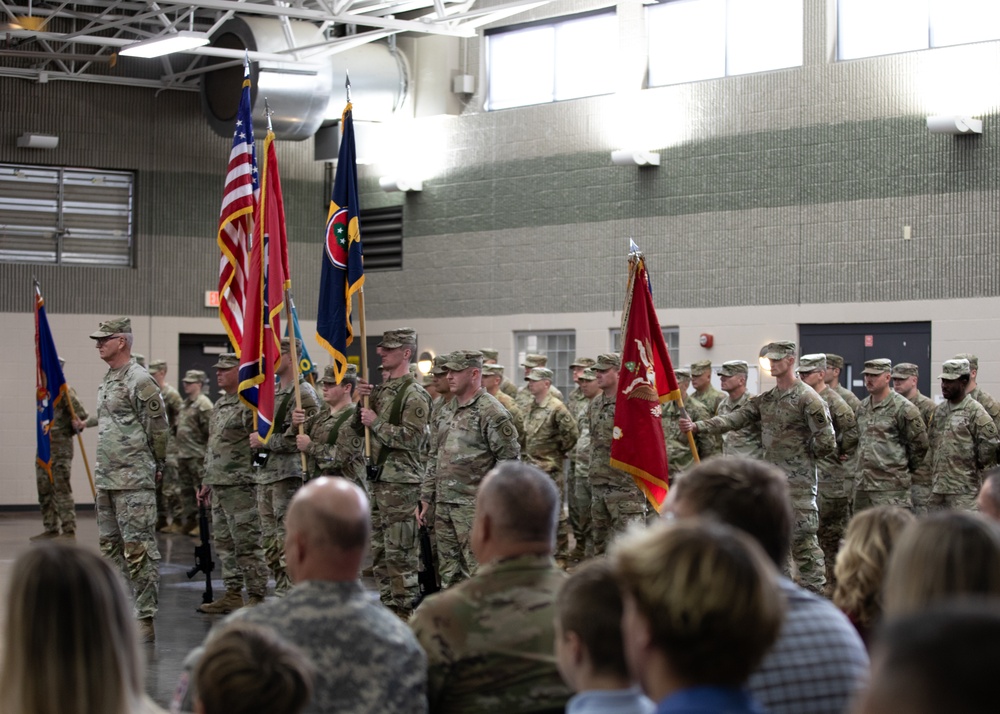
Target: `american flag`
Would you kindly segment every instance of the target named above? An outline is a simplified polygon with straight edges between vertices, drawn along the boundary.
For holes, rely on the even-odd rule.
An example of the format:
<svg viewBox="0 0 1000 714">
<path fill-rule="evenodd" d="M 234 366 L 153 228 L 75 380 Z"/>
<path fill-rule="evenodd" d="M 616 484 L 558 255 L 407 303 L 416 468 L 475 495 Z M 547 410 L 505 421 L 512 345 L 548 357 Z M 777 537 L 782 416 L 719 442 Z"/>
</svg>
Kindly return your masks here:
<svg viewBox="0 0 1000 714">
<path fill-rule="evenodd" d="M 243 336 L 245 295 L 248 264 L 249 238 L 252 234 L 254 213 L 259 196 L 259 182 L 251 114 L 250 79 L 249 58 L 244 60 L 244 77 L 221 209 L 217 240 L 221 253 L 219 284 L 219 315 L 237 355 L 241 355 Z"/>
</svg>

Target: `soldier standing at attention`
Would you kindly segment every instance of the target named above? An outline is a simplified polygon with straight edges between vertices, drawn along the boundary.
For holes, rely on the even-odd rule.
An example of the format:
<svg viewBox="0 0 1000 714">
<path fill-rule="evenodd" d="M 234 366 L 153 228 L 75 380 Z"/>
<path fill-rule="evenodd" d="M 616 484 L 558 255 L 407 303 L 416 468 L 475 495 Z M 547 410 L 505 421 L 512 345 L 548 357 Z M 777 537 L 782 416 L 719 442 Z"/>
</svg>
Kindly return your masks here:
<svg viewBox="0 0 1000 714">
<path fill-rule="evenodd" d="M 417 521 L 423 526 L 431 503 L 436 506 L 433 528 L 439 554 L 441 587 L 445 588 L 470 577 L 476 566 L 470 540 L 476 495 L 480 482 L 495 465 L 502 461 L 519 459 L 520 455 L 517 433 L 509 414 L 481 385 L 482 355 L 477 351 L 459 351 L 449 354 L 444 366 L 447 370 L 453 398 L 437 428 L 431 448 L 432 457 L 420 494 L 420 508 L 417 514 Z"/>
<path fill-rule="evenodd" d="M 793 534 L 792 557 L 800 583 L 821 594 L 826 583 L 824 556 L 818 542 L 818 462 L 836 452 L 836 440 L 826 404 L 816 392 L 796 378 L 794 370 L 796 344 L 789 341 L 768 343 L 764 355 L 770 362 L 771 372 L 777 383 L 774 388 L 753 398 L 738 411 L 701 422 L 681 421 L 681 429 L 719 433 L 740 429 L 756 421 L 761 425 L 766 460 L 783 469 L 787 473 L 796 523 Z"/>
<path fill-rule="evenodd" d="M 118 565 L 134 594 L 135 614 L 138 621 L 140 638 L 144 642 L 155 641 L 154 620 L 157 610 L 159 577 L 157 562 L 160 558 L 155 535 L 156 514 L 155 481 L 161 474 L 166 455 L 167 425 L 159 390 L 154 379 L 130 357 L 133 338 L 130 319 L 123 317 L 101 323 L 97 331 L 91 334 L 101 358 L 110 366 L 98 391 L 96 415 L 85 422 L 79 419 L 73 423 L 77 431 L 96 424 L 98 431 L 96 470 L 96 510 L 101 554 Z"/>
<path fill-rule="evenodd" d="M 273 429 L 267 444 L 263 443 L 256 431 L 251 432 L 249 440 L 251 448 L 260 450 L 264 464 L 256 468 L 255 482 L 257 486 L 258 511 L 261 524 L 262 541 L 266 562 L 275 579 L 275 594 L 282 597 L 293 585 L 287 573 L 284 549 L 285 537 L 285 517 L 293 496 L 302 485 L 307 474 L 303 472 L 300 455 L 294 438 L 290 436 L 292 424 L 292 412 L 296 408 L 294 390 L 296 379 L 299 385 L 302 408 L 308 418 L 319 410 L 319 402 L 313 388 L 300 373 L 298 366 L 290 360 L 290 342 L 288 337 L 281 339 L 281 358 L 276 371 L 280 381 L 275 391 Z M 301 341 L 296 338 L 296 354 L 301 354 Z"/>
<path fill-rule="evenodd" d="M 373 572 L 383 603 L 399 615 L 407 615 L 418 592 L 417 575 L 419 554 L 417 529 L 412 515 L 419 501 L 421 480 L 426 468 L 431 402 L 429 394 L 409 376 L 409 367 L 416 345 L 416 332 L 409 327 L 386 331 L 377 348 L 386 381 L 375 388 L 360 379 L 357 390 L 361 395 L 370 394 L 370 408 L 360 408 L 354 426 L 358 436 L 364 437 L 363 425 L 370 428 L 373 463 L 379 474 L 371 485 L 373 524 Z"/>
<path fill-rule="evenodd" d="M 1000 431 L 1000 403 L 994 398 L 979 387 L 977 383 L 978 367 L 978 358 L 975 354 L 964 353 L 955 356 L 953 359 L 966 359 L 970 365 L 970 377 L 967 392 L 971 398 L 978 402 L 984 407 L 996 426 Z"/>
<path fill-rule="evenodd" d="M 582 387 L 581 377 L 585 370 L 592 367 L 595 363 L 593 359 L 584 357 L 575 359 L 570 366 L 573 381 L 576 386 L 570 391 L 565 403 L 577 426 L 578 430 L 582 433 L 583 427 L 581 420 L 589 407 L 590 399 L 586 397 Z M 577 490 L 576 483 L 575 457 L 576 447 L 569 453 L 570 463 L 565 491 L 568 508 L 568 513 L 570 530 L 575 534 L 579 533 L 581 528 L 580 520 L 581 516 L 580 507 L 575 498 L 575 494 Z M 582 559 L 583 553 L 582 547 L 583 539 L 577 536 L 577 544 L 574 555 Z M 586 509 L 589 515 L 589 497 L 586 503 Z"/>
<path fill-rule="evenodd" d="M 826 401 L 834 429 L 837 446 L 835 453 L 819 461 L 818 499 L 819 517 L 818 539 L 824 554 L 827 584 L 827 591 L 832 593 L 834 582 L 834 565 L 841 541 L 851 516 L 851 494 L 853 482 L 847 465 L 854 456 L 858 446 L 859 436 L 856 418 L 853 410 L 836 392 L 825 383 L 826 361 L 825 353 L 817 353 L 800 357 L 798 371 L 800 379 L 813 389 Z"/>
<path fill-rule="evenodd" d="M 499 391 L 503 393 L 512 399 L 516 397 L 518 390 L 517 386 L 507 378 L 502 375 L 502 380 L 499 386 Z M 498 350 L 491 348 L 484 348 L 480 350 L 484 357 L 484 367 L 487 365 L 494 365 L 498 364 Z"/>
<path fill-rule="evenodd" d="M 524 370 L 524 380 L 526 381 L 532 369 L 539 367 L 547 367 L 547 355 L 530 353 L 526 355 L 525 362 L 521 365 Z M 518 389 L 515 399 L 522 411 L 526 413 L 530 408 L 533 398 L 526 384 Z M 551 387 L 552 394 L 561 401 L 565 401 L 561 391 L 554 387 Z"/>
<path fill-rule="evenodd" d="M 435 430 L 444 409 L 449 405 L 453 398 L 447 377 L 448 371 L 443 367 L 449 355 L 440 355 L 434 358 L 430 374 L 433 379 L 434 390 L 439 394 L 431 401 L 430 419 L 429 424 L 431 434 Z"/>
<path fill-rule="evenodd" d="M 937 406 L 933 400 L 919 392 L 918 387 L 919 367 L 912 363 L 898 363 L 893 368 L 891 375 L 895 391 L 906 398 L 917 407 L 927 429 L 929 439 L 931 418 Z M 931 493 L 931 475 L 930 466 L 932 459 L 932 453 L 929 448 L 919 468 L 912 473 L 910 493 L 913 511 L 922 515 L 927 512 Z"/>
<path fill-rule="evenodd" d="M 528 376 L 527 387 L 534 397 L 530 410 L 525 418 L 526 450 L 523 456 L 525 461 L 535 466 L 552 477 L 560 494 L 560 505 L 556 545 L 556 557 L 564 563 L 569 555 L 569 528 L 567 512 L 562 503 L 566 488 L 564 476 L 564 462 L 579 437 L 579 431 L 575 421 L 568 408 L 551 394 L 552 371 L 546 368 L 534 368 Z"/>
<path fill-rule="evenodd" d="M 695 391 L 688 399 L 700 402 L 706 409 L 710 416 L 716 416 L 719 405 L 726 396 L 711 384 L 712 367 L 710 359 L 693 362 L 690 367 L 691 385 Z"/>
<path fill-rule="evenodd" d="M 840 374 L 845 365 L 844 358 L 839 355 L 830 353 L 825 354 L 827 360 L 826 383 L 854 410 L 856 414 L 861 402 L 860 398 L 850 389 L 845 388 L 840 381 Z"/>
<path fill-rule="evenodd" d="M 747 391 L 746 386 L 749 367 L 747 362 L 741 360 L 725 361 L 718 372 L 723 390 L 727 395 L 719 405 L 717 415 L 722 416 L 730 414 L 743 406 L 750 400 L 751 396 Z M 759 459 L 763 459 L 764 453 L 759 422 L 754 422 L 741 429 L 728 432 L 723 435 L 722 454 L 728 456 L 736 456 Z"/>
<path fill-rule="evenodd" d="M 186 395 L 178 417 L 175 442 L 176 448 L 182 517 L 182 532 L 194 536 L 198 535 L 198 508 L 196 494 L 201 488 L 205 458 L 205 454 L 209 433 L 209 423 L 213 405 L 210 399 L 202 393 L 206 376 L 204 372 L 199 370 L 188 370 L 182 381 L 183 388 Z"/>
<path fill-rule="evenodd" d="M 930 510 L 954 509 L 959 510 L 975 510 L 977 494 L 982 484 L 982 473 L 997 464 L 998 433 L 996 426 L 984 407 L 968 393 L 971 368 L 967 359 L 955 359 L 944 362 L 940 376 L 942 393 L 946 401 L 938 405 L 931 420 L 930 440 L 932 452 L 932 494 L 929 506 Z"/>
<path fill-rule="evenodd" d="M 150 363 L 149 372 L 158 385 L 165 407 L 168 424 L 167 459 L 163 474 L 156 484 L 157 506 L 157 531 L 165 533 L 180 534 L 184 532 L 182 526 L 182 514 L 175 439 L 178 419 L 183 400 L 178 391 L 166 381 L 168 367 L 166 360 L 159 359 Z"/>
<path fill-rule="evenodd" d="M 673 484 L 688 469 L 695 465 L 694 455 L 686 434 L 680 430 L 679 422 L 681 415 L 680 406 L 675 399 L 661 405 L 661 425 L 667 450 L 669 483 Z M 700 459 L 706 459 L 715 454 L 719 440 L 708 434 L 698 434 L 695 439 Z M 684 404 L 693 421 L 705 420 L 711 417 L 708 410 L 701 402 L 689 398 Z M 686 395 L 691 382 L 690 370 L 686 368 L 676 368 L 675 375 L 681 395 Z"/>
<path fill-rule="evenodd" d="M 587 557 L 604 554 L 608 545 L 615 535 L 624 531 L 634 523 L 644 524 L 646 517 L 646 497 L 639 489 L 630 475 L 611 466 L 611 446 L 613 438 L 614 418 L 619 379 L 620 355 L 613 353 L 606 353 L 598 356 L 593 369 L 597 376 L 596 383 L 602 391 L 591 402 L 587 417 L 591 440 L 590 463 L 590 479 L 592 495 L 591 510 L 591 526 L 593 538 L 593 553 L 587 552 Z"/>
<path fill-rule="evenodd" d="M 895 506 L 911 509 L 910 489 L 913 477 L 923 462 L 928 444 L 926 428 L 917 407 L 904 397 L 890 388 L 891 362 L 887 359 L 866 360 L 862 373 L 869 396 L 862 403 L 857 413 L 859 432 L 859 444 L 856 468 L 857 478 L 853 500 L 853 509 L 855 513 L 873 506 Z"/>
<path fill-rule="evenodd" d="M 260 522 L 257 510 L 257 499 L 251 464 L 252 459 L 248 436 L 254 430 L 252 413 L 240 400 L 237 393 L 239 360 L 234 353 L 222 353 L 214 366 L 217 371 L 217 384 L 224 393 L 215 404 L 210 414 L 208 439 L 204 463 L 204 481 L 199 493 L 199 499 L 211 501 L 213 543 L 222 568 L 222 576 L 226 591 L 223 596 L 210 603 L 203 603 L 197 609 L 202 613 L 223 614 L 244 607 L 242 592 L 245 583 L 248 596 L 248 605 L 252 607 L 262 603 L 266 594 L 268 571 L 262 546 Z"/>
<path fill-rule="evenodd" d="M 577 442 L 569 456 L 571 461 L 571 477 L 567 487 L 567 497 L 569 504 L 569 520 L 571 529 L 575 536 L 576 544 L 570 558 L 577 561 L 584 560 L 588 542 L 592 541 L 590 513 L 592 497 L 589 478 L 590 456 L 590 434 L 587 416 L 591 402 L 601 391 L 596 382 L 596 375 L 591 366 L 578 371 L 574 366 L 574 377 L 582 400 L 571 395 L 569 407 L 578 427 L 579 435 Z M 579 358 L 576 363 L 590 362 L 596 364 L 596 360 L 589 358 Z"/>
<path fill-rule="evenodd" d="M 523 454 L 525 449 L 525 433 L 524 414 L 512 398 L 500 390 L 505 367 L 497 364 L 484 364 L 483 369 L 482 384 L 488 393 L 500 402 L 503 407 L 510 413 L 512 421 L 518 433 L 518 441 Z"/>
<path fill-rule="evenodd" d="M 71 470 L 74 451 L 73 438 L 76 433 L 72 423 L 72 418 L 67 398 L 72 402 L 73 410 L 79 420 L 86 421 L 88 414 L 78 399 L 75 391 L 70 387 L 63 399 L 56 403 L 49 431 L 51 481 L 49 473 L 36 462 L 36 483 L 44 531 L 30 538 L 31 541 L 50 539 L 61 536 L 68 539 L 75 538 L 76 525 L 75 506 L 71 485 Z M 61 367 L 65 365 L 65 360 L 59 358 Z"/>
</svg>

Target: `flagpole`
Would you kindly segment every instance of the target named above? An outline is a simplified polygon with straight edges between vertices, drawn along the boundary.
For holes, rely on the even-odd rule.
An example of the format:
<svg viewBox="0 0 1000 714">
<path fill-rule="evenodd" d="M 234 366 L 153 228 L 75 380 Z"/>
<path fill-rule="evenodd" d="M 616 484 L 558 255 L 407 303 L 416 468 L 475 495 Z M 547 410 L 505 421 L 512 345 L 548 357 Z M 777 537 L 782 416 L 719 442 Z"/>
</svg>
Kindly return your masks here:
<svg viewBox="0 0 1000 714">
<path fill-rule="evenodd" d="M 77 431 L 76 434 L 80 448 L 93 498 L 96 500 L 96 492 L 93 478 L 81 432 Z M 67 383 L 67 391 L 66 395 L 67 403 L 70 413 L 72 422 L 78 421 L 70 394 L 71 390 Z"/>
</svg>

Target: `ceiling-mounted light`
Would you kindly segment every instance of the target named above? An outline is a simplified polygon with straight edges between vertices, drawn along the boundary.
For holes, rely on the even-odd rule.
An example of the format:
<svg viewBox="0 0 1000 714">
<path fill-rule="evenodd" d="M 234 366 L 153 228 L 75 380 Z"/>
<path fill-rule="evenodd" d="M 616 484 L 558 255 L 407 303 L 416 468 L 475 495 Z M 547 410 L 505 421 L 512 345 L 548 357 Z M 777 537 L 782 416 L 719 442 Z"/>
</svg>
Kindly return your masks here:
<svg viewBox="0 0 1000 714">
<path fill-rule="evenodd" d="M 930 133 L 937 133 L 954 135 L 973 134 L 981 134 L 983 130 L 983 124 L 982 120 L 966 116 L 940 115 L 936 115 L 927 117 L 927 128 Z"/>
<path fill-rule="evenodd" d="M 187 31 L 182 31 L 139 42 L 123 47 L 118 53 L 123 56 L 147 58 L 153 58 L 173 53 L 191 50 L 208 44 L 210 40 L 209 35 L 203 32 Z"/>
<path fill-rule="evenodd" d="M 383 191 L 390 192 L 418 192 L 422 191 L 422 180 L 417 180 L 388 177 L 380 177 L 379 182 L 380 187 Z"/>
<path fill-rule="evenodd" d="M 616 150 L 611 152 L 611 157 L 613 165 L 660 166 L 660 156 L 658 153 L 644 150 L 624 150 Z"/>
</svg>

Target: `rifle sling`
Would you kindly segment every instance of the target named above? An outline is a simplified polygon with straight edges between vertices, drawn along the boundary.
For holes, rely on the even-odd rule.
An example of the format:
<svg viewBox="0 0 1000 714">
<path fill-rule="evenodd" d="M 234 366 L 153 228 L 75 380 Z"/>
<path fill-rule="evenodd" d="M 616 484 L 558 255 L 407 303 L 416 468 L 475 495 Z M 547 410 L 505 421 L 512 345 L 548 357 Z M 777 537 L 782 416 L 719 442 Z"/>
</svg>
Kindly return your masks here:
<svg viewBox="0 0 1000 714">
<path fill-rule="evenodd" d="M 391 407 L 387 422 L 392 425 L 397 426 L 401 424 L 403 405 L 404 400 L 412 385 L 415 385 L 415 380 L 408 374 L 400 379 L 403 383 L 396 395 Z M 389 449 L 383 445 L 381 445 L 379 456 L 376 462 L 376 467 L 381 467 L 387 459 L 389 454 Z"/>
<path fill-rule="evenodd" d="M 354 409 L 345 409 L 343 413 L 335 422 L 326 440 L 326 444 L 330 446 L 334 446 L 338 438 L 340 429 L 347 419 L 349 417 L 354 415 Z"/>
</svg>

